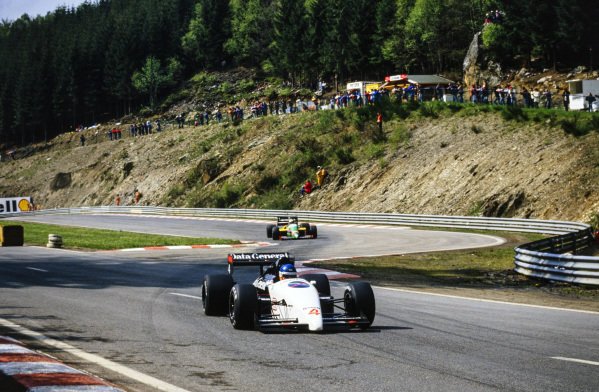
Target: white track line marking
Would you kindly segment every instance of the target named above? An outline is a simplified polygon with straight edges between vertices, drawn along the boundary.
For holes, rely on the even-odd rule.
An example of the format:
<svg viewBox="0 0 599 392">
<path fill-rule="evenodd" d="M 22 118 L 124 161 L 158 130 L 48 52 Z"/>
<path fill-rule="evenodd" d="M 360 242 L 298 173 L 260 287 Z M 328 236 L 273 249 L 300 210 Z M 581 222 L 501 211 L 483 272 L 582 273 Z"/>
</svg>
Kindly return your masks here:
<svg viewBox="0 0 599 392">
<path fill-rule="evenodd" d="M 77 250 L 61 248 L 49 248 L 42 246 L 31 245 L 30 247 L 35 248 L 51 251 L 65 252 L 72 253 L 84 254 L 90 252 L 86 252 Z"/>
<path fill-rule="evenodd" d="M 474 301 L 518 306 L 552 310 L 564 311 L 597 315 L 599 315 L 599 312 L 595 311 L 582 310 L 576 309 L 562 308 L 538 305 L 510 302 L 494 300 L 474 298 L 468 297 L 445 294 L 433 293 L 426 292 L 422 291 L 403 289 L 391 288 L 388 287 L 372 286 L 378 289 L 401 292 L 424 295 L 436 296 L 440 297 L 460 299 Z"/>
<path fill-rule="evenodd" d="M 168 293 L 172 295 L 184 297 L 196 299 L 201 299 L 201 297 L 186 294 L 176 293 Z"/>
<path fill-rule="evenodd" d="M 47 270 L 31 267 L 26 267 L 26 269 L 42 272 L 48 272 Z"/>
<path fill-rule="evenodd" d="M 553 359 L 565 361 L 573 362 L 591 365 L 598 366 L 599 366 L 599 362 L 585 360 L 573 358 L 561 357 L 550 357 Z"/>
<path fill-rule="evenodd" d="M 191 392 L 132 369 L 109 360 L 94 354 L 88 353 L 68 344 L 48 337 L 42 334 L 25 328 L 8 320 L 0 318 L 0 325 L 6 327 L 56 348 L 67 352 L 86 361 L 93 363 L 123 375 L 144 384 L 162 391 L 169 392 Z"/>
</svg>

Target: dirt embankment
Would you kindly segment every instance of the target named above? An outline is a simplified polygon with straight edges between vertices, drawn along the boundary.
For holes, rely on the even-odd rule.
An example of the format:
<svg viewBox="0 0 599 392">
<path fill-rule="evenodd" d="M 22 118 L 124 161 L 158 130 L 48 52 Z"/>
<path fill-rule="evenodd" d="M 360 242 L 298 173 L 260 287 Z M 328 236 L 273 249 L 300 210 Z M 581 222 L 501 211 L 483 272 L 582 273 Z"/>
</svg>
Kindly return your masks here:
<svg viewBox="0 0 599 392">
<path fill-rule="evenodd" d="M 599 161 L 599 141 L 597 133 L 574 137 L 549 124 L 507 122 L 494 113 L 469 117 L 454 116 L 436 119 L 393 120 L 385 124 L 386 130 L 406 126 L 410 135 L 408 141 L 395 149 L 387 147 L 383 155 L 371 160 L 329 166 L 330 176 L 325 187 L 302 199 L 297 198 L 295 207 L 301 209 L 411 213 L 418 214 L 476 215 L 586 221 L 599 209 L 598 175 Z M 257 162 L 268 170 L 269 162 L 261 159 L 272 154 L 272 148 L 288 153 L 280 135 L 296 125 L 301 117 L 315 114 L 289 115 L 274 126 L 261 128 L 251 126 L 237 137 L 215 139 L 224 132 L 235 132 L 235 126 L 219 124 L 181 129 L 169 126 L 162 133 L 133 138 L 125 134 L 120 141 L 109 141 L 103 128 L 86 131 L 87 144 L 81 147 L 78 134 L 65 134 L 31 152 L 28 157 L 0 162 L 0 197 L 29 195 L 44 208 L 113 204 L 117 194 L 121 196 L 122 204 L 132 204 L 135 188 L 142 193 L 141 203 L 147 205 L 185 205 L 185 200 L 172 197 L 173 189 L 189 186 L 190 173 L 197 172 L 193 179 L 207 189 L 219 187 L 222 179 L 234 176 L 249 183 L 259 182 L 246 169 Z M 208 150 L 212 161 L 218 161 L 213 171 L 205 157 Z"/>
<path fill-rule="evenodd" d="M 598 155 L 597 151 L 598 135 L 594 133 L 581 137 L 566 135 L 562 130 L 541 125 L 525 125 L 504 121 L 494 115 L 468 118 L 454 118 L 410 124 L 412 137 L 408 147 L 391 153 L 384 166 L 375 160 L 368 164 L 350 165 L 334 175 L 330 183 L 324 190 L 301 202 L 299 207 L 321 210 L 342 210 L 447 215 L 474 215 L 586 221 L 599 209 L 597 177 Z"/>
</svg>

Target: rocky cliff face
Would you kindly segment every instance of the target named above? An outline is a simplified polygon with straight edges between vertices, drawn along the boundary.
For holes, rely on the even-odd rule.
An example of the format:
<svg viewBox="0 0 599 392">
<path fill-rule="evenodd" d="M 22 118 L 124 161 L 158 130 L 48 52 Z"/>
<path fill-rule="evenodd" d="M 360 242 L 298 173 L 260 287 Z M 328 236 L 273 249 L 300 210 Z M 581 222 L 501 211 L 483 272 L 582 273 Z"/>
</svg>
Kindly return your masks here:
<svg viewBox="0 0 599 392">
<path fill-rule="evenodd" d="M 300 208 L 444 215 L 474 215 L 586 221 L 599 207 L 598 187 L 595 183 L 597 169 L 590 162 L 597 162 L 598 155 L 594 150 L 599 138 L 594 134 L 578 138 L 542 126 L 522 127 L 491 117 L 466 118 L 454 118 L 447 121 L 433 122 L 414 127 L 412 140 L 409 148 L 391 153 L 385 168 L 375 161 L 365 165 L 351 165 L 336 173 L 327 186 L 299 204 Z"/>
</svg>

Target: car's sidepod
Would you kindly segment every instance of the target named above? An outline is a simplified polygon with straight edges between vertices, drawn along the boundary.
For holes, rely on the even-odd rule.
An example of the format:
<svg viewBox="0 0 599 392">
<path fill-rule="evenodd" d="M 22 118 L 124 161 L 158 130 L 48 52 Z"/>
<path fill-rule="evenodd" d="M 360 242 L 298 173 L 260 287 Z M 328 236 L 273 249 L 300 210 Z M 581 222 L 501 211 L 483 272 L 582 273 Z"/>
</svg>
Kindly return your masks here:
<svg viewBox="0 0 599 392">
<path fill-rule="evenodd" d="M 273 316 L 278 316 L 284 319 L 297 319 L 297 323 L 303 325 L 307 325 L 310 331 L 321 331 L 323 327 L 322 313 L 319 295 L 315 287 L 306 280 L 299 278 L 293 278 L 284 280 L 274 283 L 270 288 L 270 296 L 273 304 L 272 309 Z"/>
</svg>

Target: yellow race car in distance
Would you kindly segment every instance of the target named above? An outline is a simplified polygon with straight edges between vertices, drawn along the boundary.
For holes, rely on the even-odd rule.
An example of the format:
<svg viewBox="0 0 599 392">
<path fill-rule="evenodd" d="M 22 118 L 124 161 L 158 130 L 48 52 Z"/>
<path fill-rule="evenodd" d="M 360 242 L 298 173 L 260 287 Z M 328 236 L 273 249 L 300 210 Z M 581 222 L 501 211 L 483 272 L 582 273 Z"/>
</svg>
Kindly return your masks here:
<svg viewBox="0 0 599 392">
<path fill-rule="evenodd" d="M 308 238 L 317 239 L 317 226 L 306 223 L 299 223 L 298 216 L 278 216 L 276 225 L 268 225 L 266 230 L 267 232 L 267 238 L 272 238 L 273 240 L 288 239 L 295 239 Z"/>
</svg>

